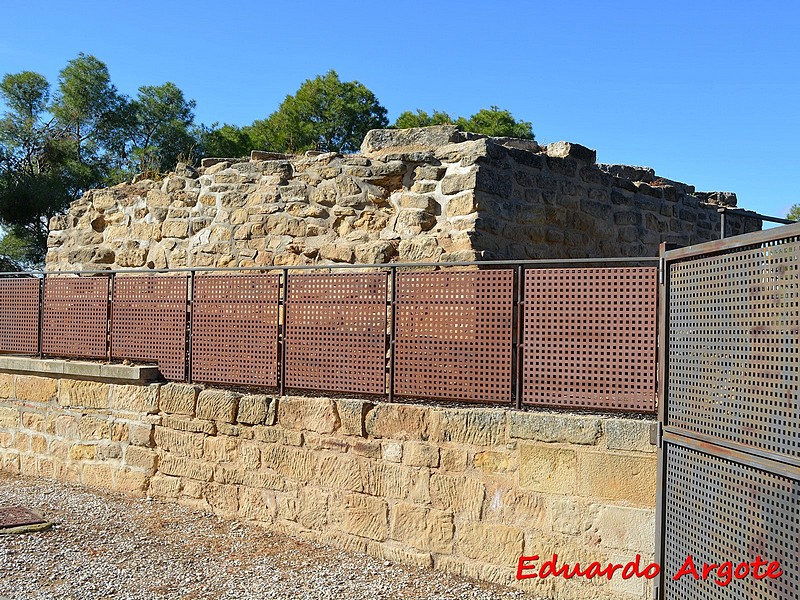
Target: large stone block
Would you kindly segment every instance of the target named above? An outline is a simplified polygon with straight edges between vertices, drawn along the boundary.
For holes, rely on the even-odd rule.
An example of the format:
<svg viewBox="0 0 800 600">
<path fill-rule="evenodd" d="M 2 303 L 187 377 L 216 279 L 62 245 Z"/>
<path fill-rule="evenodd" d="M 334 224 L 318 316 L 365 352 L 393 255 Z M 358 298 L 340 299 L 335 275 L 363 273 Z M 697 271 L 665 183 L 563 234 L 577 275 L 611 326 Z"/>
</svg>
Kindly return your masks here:
<svg viewBox="0 0 800 600">
<path fill-rule="evenodd" d="M 320 433 L 332 433 L 338 428 L 340 422 L 334 401 L 328 398 L 311 398 L 289 397 L 278 401 L 278 423 L 285 428 L 300 430 L 308 430 Z"/>
<path fill-rule="evenodd" d="M 90 487 L 107 489 L 113 487 L 113 481 L 114 471 L 111 466 L 104 464 L 85 464 L 82 469 L 81 474 L 81 483 L 86 486 Z"/>
<path fill-rule="evenodd" d="M 239 399 L 241 395 L 230 391 L 209 389 L 201 391 L 197 400 L 197 417 L 203 419 L 221 421 L 229 423 L 235 423 Z"/>
<path fill-rule="evenodd" d="M 183 477 L 198 481 L 211 481 L 214 471 L 212 466 L 205 462 L 167 454 L 162 456 L 159 462 L 159 470 L 162 474 Z"/>
<path fill-rule="evenodd" d="M 82 416 L 78 423 L 78 435 L 83 440 L 110 440 L 111 434 L 111 429 L 110 422 L 106 419 L 90 416 Z"/>
<path fill-rule="evenodd" d="M 203 451 L 204 435 L 199 433 L 195 433 L 179 431 L 159 426 L 155 426 L 154 439 L 156 447 L 176 455 L 198 459 L 203 457 Z"/>
<path fill-rule="evenodd" d="M 13 429 L 19 428 L 20 424 L 20 412 L 18 409 L 11 407 L 0 407 L 0 428 Z"/>
<path fill-rule="evenodd" d="M 651 453 L 655 453 L 658 448 L 650 443 L 650 427 L 654 424 L 654 420 L 643 420 L 616 418 L 608 418 L 603 421 L 603 428 L 605 432 L 606 447 L 613 450 L 635 451 Z"/>
<path fill-rule="evenodd" d="M 212 463 L 230 463 L 238 461 L 240 441 L 237 437 L 225 435 L 203 437 L 203 455 L 205 459 Z"/>
<path fill-rule="evenodd" d="M 131 385 L 114 385 L 111 389 L 111 404 L 112 408 L 123 411 L 135 412 L 153 414 L 158 412 L 158 385 L 154 384 L 149 386 Z"/>
<path fill-rule="evenodd" d="M 430 480 L 430 493 L 432 505 L 436 508 L 443 510 L 452 510 L 458 516 L 466 519 L 477 520 L 481 519 L 481 512 L 486 492 L 484 483 L 471 477 L 434 474 Z"/>
<path fill-rule="evenodd" d="M 99 382 L 67 379 L 61 379 L 58 395 L 58 400 L 59 404 L 65 407 L 78 407 L 96 409 L 104 409 L 109 408 L 109 400 L 110 388 L 109 384 Z M 17 383 L 17 392 L 19 395 L 19 377 Z"/>
<path fill-rule="evenodd" d="M 460 526 L 458 536 L 458 549 L 461 554 L 470 558 L 488 563 L 514 567 L 523 553 L 524 536 L 522 530 L 504 525 L 494 525 L 481 523 L 467 522 Z"/>
<path fill-rule="evenodd" d="M 436 445 L 420 442 L 405 442 L 402 454 L 402 462 L 411 466 L 428 467 L 439 467 L 439 449 Z"/>
<path fill-rule="evenodd" d="M 0 399 L 10 399 L 14 397 L 14 386 L 13 375 L 5 373 L 0 373 Z"/>
<path fill-rule="evenodd" d="M 180 493 L 182 487 L 180 477 L 174 477 L 157 474 L 150 479 L 148 494 L 156 497 L 177 498 Z"/>
<path fill-rule="evenodd" d="M 519 485 L 524 488 L 543 493 L 562 494 L 574 494 L 577 486 L 577 457 L 574 450 L 567 448 L 553 447 L 542 444 L 520 444 L 519 451 Z"/>
<path fill-rule="evenodd" d="M 429 421 L 431 410 L 423 407 L 401 404 L 379 404 L 368 414 L 365 425 L 367 434 L 371 437 L 378 438 L 390 438 L 400 440 L 429 440 Z"/>
<path fill-rule="evenodd" d="M 391 537 L 397 540 L 420 550 L 432 552 L 449 554 L 452 550 L 452 543 L 455 530 L 453 522 L 453 515 L 451 511 L 443 511 L 406 503 L 398 503 L 391 510 Z"/>
<path fill-rule="evenodd" d="M 374 409 L 374 404 L 370 402 L 362 400 L 344 399 L 337 399 L 336 406 L 340 421 L 340 433 L 352 436 L 365 436 L 365 429 L 364 425 L 365 419 L 370 410 Z"/>
<path fill-rule="evenodd" d="M 641 509 L 618 506 L 599 506 L 595 505 L 593 513 L 595 517 L 592 532 L 600 541 L 600 545 L 604 547 L 625 550 L 644 555 L 649 555 L 655 553 L 655 511 L 651 509 Z"/>
<path fill-rule="evenodd" d="M 273 470 L 282 475 L 296 481 L 310 481 L 316 472 L 317 468 L 316 456 L 312 453 L 302 449 L 288 446 L 270 445 L 262 448 L 262 465 Z"/>
<path fill-rule="evenodd" d="M 209 505 L 217 512 L 231 517 L 239 511 L 239 495 L 237 487 L 233 485 L 210 483 L 204 487 L 204 496 Z"/>
<path fill-rule="evenodd" d="M 464 136 L 454 125 L 442 125 L 431 127 L 400 129 L 376 129 L 368 132 L 361 146 L 361 154 L 367 157 L 384 154 L 388 152 L 402 152 L 434 149 L 449 144 L 463 141 Z"/>
<path fill-rule="evenodd" d="M 49 378 L 32 376 L 15 375 L 15 396 L 18 400 L 32 402 L 47 402 L 56 396 L 58 385 L 58 380 Z M 62 380 L 62 389 L 66 383 L 68 388 L 70 383 L 84 383 L 82 382 L 74 382 L 70 380 Z M 107 407 L 107 398 L 106 403 L 103 407 Z"/>
<path fill-rule="evenodd" d="M 358 459 L 347 456 L 333 455 L 325 455 L 318 462 L 316 483 L 322 487 L 343 490 L 361 492 L 363 489 L 360 466 Z"/>
<path fill-rule="evenodd" d="M 417 503 L 426 503 L 430 501 L 430 470 L 389 463 L 370 461 L 361 461 L 361 468 L 363 492 L 376 496 L 395 499 L 405 499 Z"/>
<path fill-rule="evenodd" d="M 156 468 L 158 456 L 155 451 L 135 446 L 129 445 L 126 449 L 124 454 L 125 462 L 127 466 L 145 470 L 152 473 Z"/>
<path fill-rule="evenodd" d="M 276 399 L 266 395 L 254 394 L 242 396 L 239 401 L 237 417 L 237 422 L 244 424 L 253 425 L 265 423 L 271 425 L 275 423 L 276 403 Z"/>
<path fill-rule="evenodd" d="M 578 482 L 577 491 L 579 495 L 590 498 L 601 498 L 619 501 L 624 501 L 636 506 L 651 507 L 655 506 L 657 460 L 655 455 L 625 455 L 607 452 L 587 452 L 579 452 L 578 465 Z"/>
<path fill-rule="evenodd" d="M 442 442 L 451 442 L 484 446 L 494 446 L 506 443 L 506 412 L 501 410 L 481 409 L 444 409 L 437 412 L 438 419 L 432 438 Z"/>
<path fill-rule="evenodd" d="M 200 389 L 198 386 L 176 383 L 169 383 L 159 387 L 159 407 L 162 412 L 166 413 L 193 416 L 195 413 L 195 405 Z"/>
<path fill-rule="evenodd" d="M 592 445 L 596 443 L 601 434 L 600 419 L 595 417 L 589 417 L 566 414 L 550 414 L 546 413 L 511 411 L 509 415 L 509 437 L 513 438 L 547 442 L 555 442 L 577 444 Z"/>
<path fill-rule="evenodd" d="M 378 541 L 386 540 L 388 533 L 388 507 L 385 500 L 361 494 L 348 494 L 345 498 L 344 516 L 342 526 L 345 532 Z"/>
</svg>

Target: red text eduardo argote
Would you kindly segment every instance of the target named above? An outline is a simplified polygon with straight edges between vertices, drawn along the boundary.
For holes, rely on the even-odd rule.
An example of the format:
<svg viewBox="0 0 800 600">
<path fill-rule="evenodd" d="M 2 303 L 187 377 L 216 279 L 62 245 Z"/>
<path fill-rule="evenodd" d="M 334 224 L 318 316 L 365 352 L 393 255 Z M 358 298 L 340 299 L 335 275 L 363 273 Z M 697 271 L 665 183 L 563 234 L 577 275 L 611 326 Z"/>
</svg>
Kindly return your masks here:
<svg viewBox="0 0 800 600">
<path fill-rule="evenodd" d="M 610 580 L 617 575 L 620 579 L 640 578 L 653 579 L 661 573 L 660 565 L 653 563 L 642 565 L 641 557 L 638 553 L 634 559 L 625 564 L 592 562 L 584 567 L 579 564 L 559 563 L 558 554 L 554 553 L 550 559 L 540 562 L 539 555 L 519 556 L 516 576 L 518 580 L 535 578 L 560 577 L 568 580 L 575 577 L 589 579 L 604 577 Z M 767 561 L 758 556 L 751 562 L 742 562 L 724 561 L 720 563 L 701 563 L 698 568 L 692 555 L 688 555 L 680 569 L 671 576 L 674 581 L 688 576 L 695 580 L 711 580 L 717 585 L 725 587 L 735 579 L 744 579 L 750 577 L 756 580 L 776 579 L 783 574 L 778 561 Z"/>
</svg>

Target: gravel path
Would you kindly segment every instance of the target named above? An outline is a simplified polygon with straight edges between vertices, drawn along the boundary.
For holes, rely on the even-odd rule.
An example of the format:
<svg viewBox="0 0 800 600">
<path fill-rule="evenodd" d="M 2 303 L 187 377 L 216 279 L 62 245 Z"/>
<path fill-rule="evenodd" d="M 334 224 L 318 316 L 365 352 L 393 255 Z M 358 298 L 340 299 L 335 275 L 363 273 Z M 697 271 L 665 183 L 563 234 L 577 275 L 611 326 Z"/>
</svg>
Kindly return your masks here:
<svg viewBox="0 0 800 600">
<path fill-rule="evenodd" d="M 0 506 L 21 505 L 36 511 L 56 524 L 46 532 L 0 536 L 0 599 L 190 599 L 211 598 L 243 600 L 277 598 L 328 599 L 501 599 L 530 597 L 520 591 L 459 578 L 436 572 L 402 566 L 269 532 L 255 526 L 227 521 L 171 504 L 95 491 L 55 481 L 0 475 Z"/>
</svg>

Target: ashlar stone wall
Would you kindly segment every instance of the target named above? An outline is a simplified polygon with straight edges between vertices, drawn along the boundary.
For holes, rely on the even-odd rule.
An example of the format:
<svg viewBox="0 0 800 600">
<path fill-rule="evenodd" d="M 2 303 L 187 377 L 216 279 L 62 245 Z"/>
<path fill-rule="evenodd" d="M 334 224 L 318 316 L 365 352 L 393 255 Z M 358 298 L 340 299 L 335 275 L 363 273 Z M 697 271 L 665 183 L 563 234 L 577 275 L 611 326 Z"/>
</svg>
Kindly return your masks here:
<svg viewBox="0 0 800 600">
<path fill-rule="evenodd" d="M 274 529 L 382 558 L 529 589 L 538 597 L 565 600 L 620 600 L 651 597 L 649 581 L 642 579 L 514 579 L 519 555 L 559 556 L 561 562 L 627 563 L 640 553 L 643 565 L 653 561 L 656 454 L 648 442 L 649 420 L 492 409 L 373 403 L 362 400 L 256 395 L 184 384 L 128 384 L 6 372 L 0 374 L 0 469 L 7 472 L 46 477 L 172 501 L 229 518 L 256 522 Z"/>
<path fill-rule="evenodd" d="M 206 159 L 198 170 L 183 164 L 160 181 L 146 179 L 105 189 L 87 191 L 64 215 L 51 219 L 47 261 L 48 270 L 124 268 L 223 267 L 343 263 L 434 262 L 503 259 L 656 256 L 660 242 L 688 245 L 719 238 L 718 207 L 736 205 L 735 194 L 695 192 L 694 187 L 658 177 L 652 169 L 595 164 L 595 151 L 564 141 L 540 147 L 536 142 L 462 133 L 449 125 L 421 129 L 372 131 L 365 140 L 360 155 L 317 154 L 292 156 L 253 152 L 250 160 Z M 761 229 L 759 219 L 729 216 L 729 235 Z"/>
</svg>

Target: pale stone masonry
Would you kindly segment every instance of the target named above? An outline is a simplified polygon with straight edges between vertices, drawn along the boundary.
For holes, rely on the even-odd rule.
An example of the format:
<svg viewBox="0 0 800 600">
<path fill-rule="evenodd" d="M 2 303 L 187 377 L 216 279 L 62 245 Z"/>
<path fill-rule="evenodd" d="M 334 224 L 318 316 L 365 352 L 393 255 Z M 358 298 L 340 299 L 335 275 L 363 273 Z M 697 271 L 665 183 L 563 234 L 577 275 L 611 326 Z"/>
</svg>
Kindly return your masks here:
<svg viewBox="0 0 800 600">
<path fill-rule="evenodd" d="M 291 396 L 283 398 L 173 383 L 128 384 L 115 380 L 86 381 L 61 377 L 0 372 L 0 470 L 40 476 L 172 501 L 229 518 L 258 522 L 267 527 L 383 558 L 531 589 L 537 596 L 567 599 L 619 600 L 651 597 L 645 580 L 557 579 L 515 581 L 515 568 L 519 555 L 558 556 L 563 562 L 626 562 L 640 554 L 644 563 L 653 561 L 656 454 L 647 441 L 650 420 L 514 410 L 376 403 L 354 399 Z"/>
<path fill-rule="evenodd" d="M 365 138 L 361 155 L 315 154 L 293 156 L 254 152 L 250 159 L 205 159 L 198 170 L 183 164 L 159 181 L 146 180 L 88 192 L 63 215 L 51 219 L 47 270 L 124 268 L 225 267 L 340 263 L 443 262 L 489 259 L 513 259 L 657 256 L 660 241 L 686 246 L 719 238 L 718 206 L 736 206 L 735 194 L 715 192 L 695 192 L 694 187 L 660 177 L 650 168 L 595 164 L 595 150 L 560 141 L 543 147 L 532 141 L 489 137 L 460 132 L 451 126 L 404 130 L 374 130 Z M 760 219 L 729 216 L 729 235 L 761 229 Z"/>
</svg>

